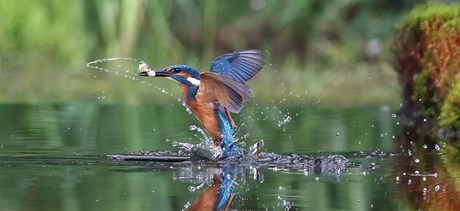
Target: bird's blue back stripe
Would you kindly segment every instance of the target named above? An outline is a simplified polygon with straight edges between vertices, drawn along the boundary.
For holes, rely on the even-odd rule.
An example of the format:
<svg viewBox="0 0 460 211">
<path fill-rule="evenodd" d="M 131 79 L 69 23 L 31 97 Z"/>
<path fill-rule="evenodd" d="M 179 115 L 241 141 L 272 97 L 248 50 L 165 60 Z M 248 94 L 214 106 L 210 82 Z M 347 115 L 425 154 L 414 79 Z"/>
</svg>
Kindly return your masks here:
<svg viewBox="0 0 460 211">
<path fill-rule="evenodd" d="M 223 137 L 221 141 L 221 145 L 223 152 L 223 157 L 225 157 L 229 155 L 234 153 L 233 134 L 233 130 L 230 121 L 227 116 L 227 114 L 222 114 L 220 109 L 217 110 L 218 115 L 221 125 L 221 133 Z"/>
</svg>

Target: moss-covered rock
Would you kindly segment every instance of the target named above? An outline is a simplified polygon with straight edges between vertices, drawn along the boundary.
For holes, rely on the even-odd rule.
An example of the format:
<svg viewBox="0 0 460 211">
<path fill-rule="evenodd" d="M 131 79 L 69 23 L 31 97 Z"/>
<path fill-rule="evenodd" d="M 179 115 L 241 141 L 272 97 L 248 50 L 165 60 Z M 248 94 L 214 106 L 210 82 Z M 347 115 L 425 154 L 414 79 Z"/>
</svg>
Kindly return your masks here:
<svg viewBox="0 0 460 211">
<path fill-rule="evenodd" d="M 439 126 L 446 126 L 460 129 L 460 11 L 460 3 L 450 5 L 435 3 L 431 3 L 424 6 L 419 6 L 413 9 L 406 17 L 402 24 L 396 31 L 393 39 L 391 48 L 393 53 L 393 66 L 399 75 L 400 81 L 403 86 L 405 100 L 403 109 L 409 109 L 409 105 L 417 104 L 416 109 L 418 113 L 438 120 Z"/>
</svg>

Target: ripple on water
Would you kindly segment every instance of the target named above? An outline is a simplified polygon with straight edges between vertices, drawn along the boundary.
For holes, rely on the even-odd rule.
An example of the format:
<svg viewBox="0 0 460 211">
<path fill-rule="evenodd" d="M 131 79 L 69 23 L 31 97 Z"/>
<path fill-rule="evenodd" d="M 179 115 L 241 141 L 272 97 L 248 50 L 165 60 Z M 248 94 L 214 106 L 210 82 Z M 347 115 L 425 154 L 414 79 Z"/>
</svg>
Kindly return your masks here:
<svg viewBox="0 0 460 211">
<path fill-rule="evenodd" d="M 241 148 L 237 148 L 235 155 L 226 158 L 216 157 L 220 149 L 219 147 L 209 146 L 204 147 L 199 144 L 190 144 L 186 143 L 186 146 L 177 151 L 147 151 L 129 152 L 125 154 L 109 156 L 121 160 L 138 160 L 161 162 L 178 162 L 187 165 L 199 164 L 226 165 L 240 166 L 246 168 L 265 168 L 276 171 L 295 171 L 300 170 L 305 173 L 325 174 L 330 175 L 346 174 L 351 168 L 356 167 L 366 169 L 374 169 L 380 167 L 374 163 L 360 163 L 352 162 L 343 155 L 338 154 L 326 155 L 313 155 L 281 154 L 262 152 L 259 155 L 259 159 L 255 159 L 255 155 Z M 184 143 L 178 143 L 179 146 Z"/>
</svg>

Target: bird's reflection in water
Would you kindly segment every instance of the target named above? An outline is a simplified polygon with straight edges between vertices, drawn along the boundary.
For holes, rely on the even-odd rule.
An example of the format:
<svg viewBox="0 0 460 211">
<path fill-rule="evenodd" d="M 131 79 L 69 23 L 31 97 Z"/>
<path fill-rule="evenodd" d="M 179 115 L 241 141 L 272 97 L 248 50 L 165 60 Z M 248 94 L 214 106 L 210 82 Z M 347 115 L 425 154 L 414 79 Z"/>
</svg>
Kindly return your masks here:
<svg viewBox="0 0 460 211">
<path fill-rule="evenodd" d="M 189 211 L 222 211 L 227 210 L 234 196 L 233 192 L 233 182 L 236 178 L 235 169 L 229 165 L 225 165 L 222 169 L 222 173 L 219 175 L 214 173 L 214 179 L 213 183 L 206 188 L 198 199 L 194 203 L 189 209 Z"/>
<path fill-rule="evenodd" d="M 264 174 L 258 170 L 263 169 L 287 174 L 293 174 L 304 175 L 307 177 L 322 175 L 332 175 L 331 179 L 336 181 L 340 175 L 348 174 L 349 170 L 353 168 L 362 169 L 366 170 L 380 168 L 380 166 L 373 162 L 364 163 L 360 162 L 352 162 L 343 155 L 338 154 L 324 155 L 313 155 L 281 154 L 261 152 L 256 161 L 244 157 L 245 153 L 236 158 L 231 157 L 217 162 L 213 162 L 204 160 L 191 160 L 194 154 L 187 154 L 187 152 L 159 151 L 152 152 L 134 152 L 127 154 L 109 155 L 116 159 L 123 162 L 128 168 L 115 169 L 116 171 L 125 172 L 163 171 L 172 173 L 172 179 L 177 182 L 201 184 L 197 186 L 189 186 L 189 191 L 192 192 L 202 187 L 205 182 L 213 181 L 191 205 L 192 198 L 184 205 L 184 210 L 228 210 L 229 207 L 247 207 L 256 208 L 262 205 L 266 207 L 271 206 L 285 206 L 285 208 L 292 205 L 289 201 L 282 199 L 283 203 L 279 204 L 280 197 L 275 201 L 268 201 L 268 204 L 262 204 L 258 203 L 251 206 L 246 199 L 243 200 L 232 193 L 239 193 L 243 186 L 247 187 L 246 192 L 251 188 L 257 188 L 258 186 L 247 180 L 249 178 L 264 184 Z M 347 154 L 347 157 L 364 158 L 373 160 L 376 159 L 382 159 L 388 156 L 393 158 L 393 154 L 376 151 L 368 152 L 361 151 Z M 156 161 L 147 161 L 152 159 L 163 160 L 163 162 Z M 237 182 L 238 175 L 241 178 Z"/>
</svg>

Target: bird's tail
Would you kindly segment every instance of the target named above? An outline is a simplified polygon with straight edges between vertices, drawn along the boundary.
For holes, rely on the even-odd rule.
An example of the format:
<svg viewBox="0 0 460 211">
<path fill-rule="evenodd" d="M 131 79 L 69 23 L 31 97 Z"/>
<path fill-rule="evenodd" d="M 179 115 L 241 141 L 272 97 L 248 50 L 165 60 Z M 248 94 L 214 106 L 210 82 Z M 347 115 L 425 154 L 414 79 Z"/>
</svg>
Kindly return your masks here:
<svg viewBox="0 0 460 211">
<path fill-rule="evenodd" d="M 229 115 L 227 111 L 227 109 L 220 105 L 217 111 L 220 123 L 222 137 L 220 139 L 220 145 L 223 151 L 223 157 L 227 157 L 229 155 L 233 154 L 235 151 L 235 146 L 233 142 L 233 125 L 234 125 L 233 121 Z"/>
</svg>

